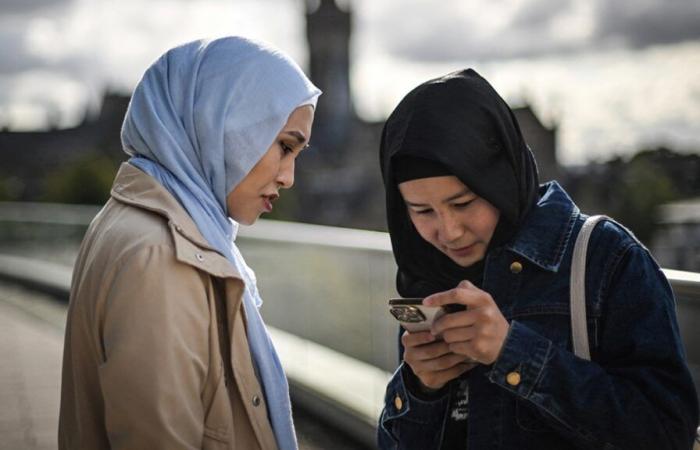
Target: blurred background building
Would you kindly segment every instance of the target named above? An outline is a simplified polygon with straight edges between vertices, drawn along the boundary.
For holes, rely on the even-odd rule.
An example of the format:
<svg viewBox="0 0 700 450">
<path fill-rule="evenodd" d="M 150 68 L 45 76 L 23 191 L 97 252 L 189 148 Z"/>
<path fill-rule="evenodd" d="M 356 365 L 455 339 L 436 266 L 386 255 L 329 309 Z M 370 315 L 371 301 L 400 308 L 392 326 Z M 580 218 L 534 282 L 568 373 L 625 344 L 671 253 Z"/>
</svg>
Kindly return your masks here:
<svg viewBox="0 0 700 450">
<path fill-rule="evenodd" d="M 654 236 L 652 252 L 661 265 L 665 267 L 674 267 L 693 272 L 700 272 L 700 198 L 669 203 L 660 207 L 658 217 L 658 228 Z"/>
<path fill-rule="evenodd" d="M 316 115 L 311 149 L 304 154 L 297 167 L 296 188 L 282 196 L 271 218 L 345 227 L 385 230 L 383 190 L 378 161 L 378 148 L 384 116 L 374 120 L 371 114 L 358 114 L 357 100 L 378 94 L 364 91 L 353 83 L 354 51 L 357 14 L 369 7 L 361 1 L 308 0 L 300 3 L 299 17 L 305 30 L 301 35 L 308 50 L 307 69 L 312 80 L 324 91 Z M 561 124 L 571 127 L 572 120 L 567 108 L 550 104 L 542 119 L 543 106 L 534 107 L 530 99 L 539 97 L 526 89 L 510 100 L 525 136 L 537 159 L 542 181 L 558 180 L 586 212 L 608 214 L 628 225 L 643 242 L 651 246 L 657 226 L 668 219 L 659 216 L 659 204 L 700 196 L 700 157 L 697 151 L 675 151 L 668 145 L 646 145 L 624 154 L 614 153 L 607 158 L 601 158 L 595 145 L 579 149 L 578 159 L 586 162 L 562 163 L 562 144 L 571 133 Z M 108 86 L 99 96 L 98 108 L 88 103 L 79 124 L 65 127 L 57 111 L 47 115 L 48 126 L 38 130 L 18 130 L 4 122 L 0 131 L 0 199 L 100 204 L 107 198 L 113 175 L 119 163 L 127 158 L 120 146 L 119 130 L 129 99 L 128 92 Z M 433 53 L 438 56 L 446 49 L 434 48 Z M 396 66 L 396 72 L 407 70 L 402 66 Z M 606 131 L 599 138 L 611 138 Z M 450 67 L 454 71 L 467 64 Z M 533 47 L 538 37 L 533 34 Z M 532 75 L 524 70 L 523 77 Z"/>
<path fill-rule="evenodd" d="M 368 122 L 358 117 L 353 106 L 350 83 L 350 45 L 352 29 L 352 10 L 341 10 L 333 0 L 324 0 L 312 7 L 307 3 L 306 18 L 306 33 L 310 53 L 309 64 L 310 77 L 324 93 L 316 113 L 313 135 L 314 151 L 298 167 L 297 188 L 284 196 L 284 200 L 278 209 L 282 218 L 310 223 L 359 228 L 384 229 L 382 184 L 378 166 L 378 149 L 383 121 Z M 59 186 L 62 170 L 70 171 L 78 165 L 88 166 L 78 175 L 87 176 L 90 171 L 109 171 L 110 165 L 125 158 L 120 142 L 119 131 L 129 100 L 128 96 L 105 92 L 99 112 L 91 116 L 86 110 L 84 121 L 75 127 L 61 129 L 54 123 L 49 130 L 35 131 L 0 130 L 0 147 L 7 190 L 21 200 L 51 199 L 86 203 L 99 203 L 105 197 L 104 186 L 100 189 L 98 184 L 112 181 L 109 176 L 100 176 L 92 184 L 84 178 L 73 188 Z M 528 105 L 514 108 L 528 142 L 537 156 L 542 180 L 561 179 L 563 174 L 556 157 L 556 127 L 549 128 L 542 124 Z M 60 198 L 66 195 L 75 196 L 71 198 Z"/>
</svg>

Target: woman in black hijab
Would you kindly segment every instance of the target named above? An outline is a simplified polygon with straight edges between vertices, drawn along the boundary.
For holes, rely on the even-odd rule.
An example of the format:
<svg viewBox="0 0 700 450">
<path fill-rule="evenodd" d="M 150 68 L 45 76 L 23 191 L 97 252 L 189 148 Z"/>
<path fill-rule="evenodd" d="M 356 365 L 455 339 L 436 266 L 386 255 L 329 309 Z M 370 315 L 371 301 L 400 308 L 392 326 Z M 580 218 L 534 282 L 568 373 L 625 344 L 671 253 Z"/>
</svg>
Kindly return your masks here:
<svg viewBox="0 0 700 450">
<path fill-rule="evenodd" d="M 569 313 L 569 281 L 574 240 L 585 218 L 556 181 L 539 186 L 536 165 L 512 111 L 490 85 L 472 69 L 428 81 L 411 91 L 398 105 L 385 124 L 379 153 L 386 192 L 387 220 L 398 271 L 396 288 L 403 297 L 424 297 L 425 306 L 463 305 L 467 309 L 438 318 L 429 332 L 402 333 L 400 349 L 402 362 L 389 384 L 379 428 L 379 447 L 410 449 L 556 449 L 583 448 L 688 449 L 698 420 L 697 395 L 686 363 L 675 317 L 673 295 L 661 271 L 643 246 L 625 228 L 607 219 L 594 230 L 590 243 L 586 279 L 587 324 L 590 332 L 591 362 L 573 354 Z"/>
</svg>

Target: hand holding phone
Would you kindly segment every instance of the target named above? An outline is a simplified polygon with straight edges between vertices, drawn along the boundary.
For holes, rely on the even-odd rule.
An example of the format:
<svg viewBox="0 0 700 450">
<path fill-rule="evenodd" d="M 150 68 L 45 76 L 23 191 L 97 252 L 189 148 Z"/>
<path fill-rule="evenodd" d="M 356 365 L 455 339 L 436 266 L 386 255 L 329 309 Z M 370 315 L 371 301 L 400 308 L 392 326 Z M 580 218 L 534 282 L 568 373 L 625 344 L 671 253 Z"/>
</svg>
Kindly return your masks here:
<svg viewBox="0 0 700 450">
<path fill-rule="evenodd" d="M 451 380 L 476 366 L 464 356 L 451 352 L 447 343 L 442 340 L 441 336 L 433 336 L 429 332 L 434 321 L 446 314 L 465 309 L 464 305 L 451 304 L 440 306 L 424 306 L 422 298 L 395 298 L 389 300 L 389 311 L 407 331 L 402 334 L 402 340 L 404 351 L 403 357 L 405 362 L 418 379 L 421 386 L 431 390 L 439 389 Z"/>
<path fill-rule="evenodd" d="M 410 332 L 429 331 L 433 322 L 445 314 L 466 309 L 464 305 L 453 304 L 440 306 L 426 306 L 422 304 L 423 298 L 391 298 L 388 303 L 390 313 L 399 321 L 403 328 Z"/>
</svg>

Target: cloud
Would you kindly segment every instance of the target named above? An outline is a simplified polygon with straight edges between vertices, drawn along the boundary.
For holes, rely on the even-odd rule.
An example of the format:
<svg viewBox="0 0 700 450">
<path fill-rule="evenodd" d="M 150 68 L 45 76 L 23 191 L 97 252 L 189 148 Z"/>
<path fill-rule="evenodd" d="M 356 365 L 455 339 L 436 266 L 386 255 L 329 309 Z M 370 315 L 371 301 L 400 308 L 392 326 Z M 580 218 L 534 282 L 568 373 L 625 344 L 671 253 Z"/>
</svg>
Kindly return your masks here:
<svg viewBox="0 0 700 450">
<path fill-rule="evenodd" d="M 381 12 L 382 16 L 366 26 L 374 29 L 375 46 L 398 58 L 432 62 L 456 60 L 496 60 L 564 54 L 607 48 L 644 48 L 652 45 L 680 42 L 692 39 L 700 39 L 700 3 L 695 0 L 536 0 L 501 0 L 489 2 L 478 0 L 451 3 L 449 8 L 435 8 L 433 3 L 423 0 L 408 0 L 401 2 L 394 2 Z"/>
<path fill-rule="evenodd" d="M 3 0 L 2 5 L 3 16 L 19 14 L 25 14 L 40 11 L 45 11 L 49 9 L 55 8 L 57 9 L 63 7 L 72 3 L 72 0 Z"/>
<path fill-rule="evenodd" d="M 30 130 L 38 128 L 59 127 L 71 126 L 83 119 L 86 113 L 86 105 L 95 108 L 95 96 L 86 86 L 85 81 L 75 77 L 51 70 L 31 70 L 12 77 L 0 76 L 0 106 L 0 119 L 3 125 L 16 130 Z"/>
<path fill-rule="evenodd" d="M 303 64 L 306 59 L 301 10 L 294 0 L 263 1 L 247 0 L 53 0 L 10 0 L 9 5 L 3 4 L 0 19 L 0 125 L 21 128 L 44 127 L 60 113 L 59 123 L 66 126 L 83 117 L 86 108 L 95 108 L 105 90 L 130 92 L 148 66 L 161 54 L 171 47 L 196 39 L 236 34 L 265 40 L 281 48 Z M 75 96 L 76 86 L 82 86 L 82 95 Z M 68 94 L 76 99 L 67 101 Z"/>
<path fill-rule="evenodd" d="M 533 29 L 537 27 L 548 26 L 553 17 L 555 17 L 571 9 L 575 5 L 575 0 L 529 0 L 520 2 L 512 19 L 510 25 L 518 28 L 523 27 L 529 29 Z"/>
<path fill-rule="evenodd" d="M 12 21 L 8 20 L 0 20 L 0 47 L 0 74 L 9 74 L 29 70 L 44 63 L 43 58 L 32 54 L 27 41 L 26 24 L 16 20 Z"/>
<path fill-rule="evenodd" d="M 377 30 L 378 42 L 384 42 L 388 53 L 397 57 L 419 61 L 482 60 L 516 58 L 568 52 L 582 48 L 588 41 L 592 28 L 591 21 L 592 9 L 585 3 L 573 0 L 501 0 L 493 3 L 477 0 L 452 4 L 452 9 L 436 8 L 430 3 L 415 0 L 409 4 L 403 3 L 390 10 L 385 10 L 382 18 L 373 25 Z"/>
<path fill-rule="evenodd" d="M 0 108 L 2 112 L 1 125 L 17 129 L 28 129 L 51 126 L 67 126 L 81 119 L 85 114 L 86 109 L 95 109 L 97 100 L 93 50 L 87 43 L 94 42 L 96 23 L 85 9 L 87 2 L 58 0 L 53 2 L 28 2 L 27 7 L 23 9 L 11 4 L 12 14 L 5 14 L 5 3 L 0 21 Z"/>
<path fill-rule="evenodd" d="M 657 44 L 665 44 L 700 39 L 700 3 L 696 0 L 618 0 L 614 1 L 602 1 L 599 5 L 597 39 L 602 42 L 621 42 L 628 46 L 636 48 L 642 48 Z"/>
</svg>

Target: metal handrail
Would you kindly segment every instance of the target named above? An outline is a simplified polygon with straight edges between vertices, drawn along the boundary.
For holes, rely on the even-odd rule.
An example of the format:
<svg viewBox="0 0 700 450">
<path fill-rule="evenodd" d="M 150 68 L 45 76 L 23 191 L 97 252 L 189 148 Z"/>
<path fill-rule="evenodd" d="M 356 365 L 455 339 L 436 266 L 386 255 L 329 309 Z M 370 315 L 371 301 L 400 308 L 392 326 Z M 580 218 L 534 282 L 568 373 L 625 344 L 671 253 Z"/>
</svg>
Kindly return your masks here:
<svg viewBox="0 0 700 450">
<path fill-rule="evenodd" d="M 0 201 L 0 222 L 33 223 L 51 225 L 61 225 L 88 226 L 91 221 L 99 211 L 100 207 L 92 205 L 84 205 L 53 203 L 27 202 L 12 202 Z"/>
<path fill-rule="evenodd" d="M 239 236 L 247 239 L 282 242 L 382 252 L 392 252 L 388 233 L 373 231 L 260 219 L 253 228 L 242 226 L 239 231 Z M 100 210 L 99 206 L 49 203 L 15 202 L 0 202 L 0 222 L 7 222 L 87 226 Z M 700 302 L 700 273 L 690 272 L 671 269 L 662 269 L 676 295 L 689 297 Z"/>
<path fill-rule="evenodd" d="M 302 244 L 371 250 L 381 252 L 391 252 L 391 243 L 388 233 L 380 232 L 287 222 L 264 220 L 259 220 L 254 227 L 240 227 L 239 236 L 251 239 L 298 243 Z M 669 281 L 676 295 L 690 297 L 700 302 L 700 273 L 662 268 L 663 273 Z"/>
<path fill-rule="evenodd" d="M 671 284 L 675 294 L 679 296 L 685 296 L 700 301 L 700 273 L 668 269 L 662 269 L 664 274 Z"/>
</svg>

